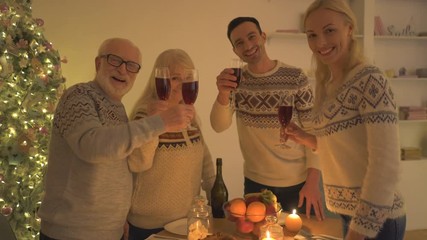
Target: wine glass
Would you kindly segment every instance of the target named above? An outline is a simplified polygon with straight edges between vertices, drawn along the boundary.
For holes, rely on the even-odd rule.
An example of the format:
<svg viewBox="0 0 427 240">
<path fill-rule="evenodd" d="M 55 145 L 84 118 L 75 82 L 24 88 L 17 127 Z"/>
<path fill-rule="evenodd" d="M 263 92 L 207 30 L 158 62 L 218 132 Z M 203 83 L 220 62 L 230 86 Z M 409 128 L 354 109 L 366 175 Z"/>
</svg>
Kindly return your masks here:
<svg viewBox="0 0 427 240">
<path fill-rule="evenodd" d="M 290 94 L 285 94 L 287 95 L 282 96 L 279 101 L 278 114 L 279 121 L 281 125 L 280 132 L 280 142 L 279 146 L 283 148 L 291 148 L 291 146 L 290 146 L 286 143 L 288 139 L 288 136 L 285 131 L 286 127 L 288 126 L 292 119 L 293 114 L 294 102 L 294 95 Z"/>
<path fill-rule="evenodd" d="M 198 94 L 198 71 L 195 69 L 189 69 L 185 70 L 184 75 L 182 86 L 182 90 L 183 100 L 185 104 L 189 104 L 190 105 L 194 104 L 197 98 Z"/>
<path fill-rule="evenodd" d="M 242 78 L 242 71 L 243 61 L 239 58 L 232 58 L 231 61 L 230 68 L 234 70 L 233 74 L 236 78 L 236 82 L 237 84 L 236 89 L 231 92 L 231 96 L 230 103 L 233 108 L 236 106 L 235 99 L 235 92 L 237 88 L 238 88 Z"/>
<path fill-rule="evenodd" d="M 242 60 L 239 58 L 233 58 L 231 61 L 231 67 L 234 71 L 233 75 L 237 78 L 236 81 L 237 84 L 236 89 L 239 86 L 241 78 L 241 71 L 243 64 Z"/>
<path fill-rule="evenodd" d="M 168 100 L 170 95 L 171 89 L 170 75 L 169 68 L 167 67 L 157 67 L 155 70 L 155 76 L 156 88 L 157 94 L 160 100 L 164 100 L 164 101 Z"/>
<path fill-rule="evenodd" d="M 193 105 L 197 99 L 199 86 L 199 75 L 197 70 L 195 69 L 188 69 L 184 71 L 184 75 L 182 85 L 182 94 L 183 100 L 185 104 Z M 188 127 L 189 130 L 196 130 L 195 128 L 191 126 L 191 123 Z"/>
</svg>

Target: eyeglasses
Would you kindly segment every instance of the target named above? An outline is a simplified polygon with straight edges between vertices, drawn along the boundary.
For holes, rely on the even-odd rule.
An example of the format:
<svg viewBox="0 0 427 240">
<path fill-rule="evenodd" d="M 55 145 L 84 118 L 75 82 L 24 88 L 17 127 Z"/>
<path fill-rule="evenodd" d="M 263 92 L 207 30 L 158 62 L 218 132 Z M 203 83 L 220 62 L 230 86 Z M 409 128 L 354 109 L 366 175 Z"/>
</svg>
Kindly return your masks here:
<svg viewBox="0 0 427 240">
<path fill-rule="evenodd" d="M 134 73 L 138 73 L 141 67 L 138 63 L 131 61 L 125 61 L 120 57 L 116 55 L 112 54 L 108 54 L 104 55 L 98 56 L 103 58 L 107 58 L 107 63 L 108 63 L 112 66 L 116 67 L 120 67 L 123 63 L 125 63 L 126 69 L 129 72 Z"/>
</svg>

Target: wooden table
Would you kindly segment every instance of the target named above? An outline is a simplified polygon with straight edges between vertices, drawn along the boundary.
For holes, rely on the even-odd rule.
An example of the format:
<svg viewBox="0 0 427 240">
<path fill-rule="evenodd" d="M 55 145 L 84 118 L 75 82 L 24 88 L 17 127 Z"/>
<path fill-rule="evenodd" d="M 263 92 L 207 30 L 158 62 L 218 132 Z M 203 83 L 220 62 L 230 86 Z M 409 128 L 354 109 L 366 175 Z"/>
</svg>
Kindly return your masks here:
<svg viewBox="0 0 427 240">
<path fill-rule="evenodd" d="M 303 226 L 302 231 L 308 232 L 314 234 L 324 234 L 336 237 L 342 238 L 342 229 L 341 220 L 338 218 L 327 218 L 322 221 L 317 221 L 315 217 L 308 219 L 303 215 L 301 215 Z M 238 239 L 257 239 L 256 235 L 250 234 L 241 234 L 236 231 L 235 223 L 225 219 L 213 218 L 213 225 L 214 233 L 220 232 L 231 235 Z M 183 238 L 183 236 L 177 235 L 164 230 L 158 234 L 160 235 L 174 237 L 179 238 Z M 288 232 L 285 226 L 283 226 L 284 230 L 284 236 L 288 239 L 293 239 L 293 236 L 297 235 L 297 233 Z"/>
</svg>

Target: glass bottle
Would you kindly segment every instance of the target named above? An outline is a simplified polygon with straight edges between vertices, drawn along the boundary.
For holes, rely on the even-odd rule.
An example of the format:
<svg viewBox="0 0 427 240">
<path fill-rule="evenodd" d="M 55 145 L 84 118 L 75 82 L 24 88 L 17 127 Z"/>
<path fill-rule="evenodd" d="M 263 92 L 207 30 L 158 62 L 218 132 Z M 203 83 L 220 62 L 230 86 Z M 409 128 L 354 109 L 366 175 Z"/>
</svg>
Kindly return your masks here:
<svg viewBox="0 0 427 240">
<path fill-rule="evenodd" d="M 187 218 L 187 234 L 189 240 L 193 240 L 204 239 L 209 235 L 213 234 L 212 226 L 211 211 L 210 205 L 208 207 L 206 199 L 202 196 L 197 196 L 193 199 L 193 203 L 188 213 Z"/>
<path fill-rule="evenodd" d="M 208 212 L 210 218 L 212 218 L 212 209 L 210 205 L 209 207 L 206 197 L 201 195 L 198 195 L 193 198 L 191 209 L 194 209 L 202 206 L 203 208 L 207 208 Z"/>
<path fill-rule="evenodd" d="M 266 223 L 260 227 L 260 229 L 259 240 L 268 239 L 270 239 L 283 240 L 284 238 L 283 228 L 278 224 L 278 220 L 276 216 L 272 215 L 269 215 L 265 217 Z"/>
<path fill-rule="evenodd" d="M 213 186 L 211 192 L 211 198 L 210 202 L 212 209 L 212 213 L 214 218 L 224 218 L 225 216 L 223 208 L 223 204 L 228 201 L 228 191 L 224 182 L 222 175 L 222 158 L 217 158 L 216 161 L 216 178 Z"/>
</svg>

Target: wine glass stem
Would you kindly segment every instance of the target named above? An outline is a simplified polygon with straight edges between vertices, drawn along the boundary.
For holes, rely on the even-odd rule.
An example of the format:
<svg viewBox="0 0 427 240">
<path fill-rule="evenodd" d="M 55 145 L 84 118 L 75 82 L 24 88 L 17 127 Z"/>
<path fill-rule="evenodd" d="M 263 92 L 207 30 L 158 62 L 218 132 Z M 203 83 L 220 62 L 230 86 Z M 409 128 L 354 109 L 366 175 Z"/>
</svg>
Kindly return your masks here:
<svg viewBox="0 0 427 240">
<path fill-rule="evenodd" d="M 230 101 L 230 105 L 233 111 L 237 110 L 236 109 L 235 96 L 235 91 L 237 90 L 234 90 L 230 92 L 231 96 Z"/>
</svg>

